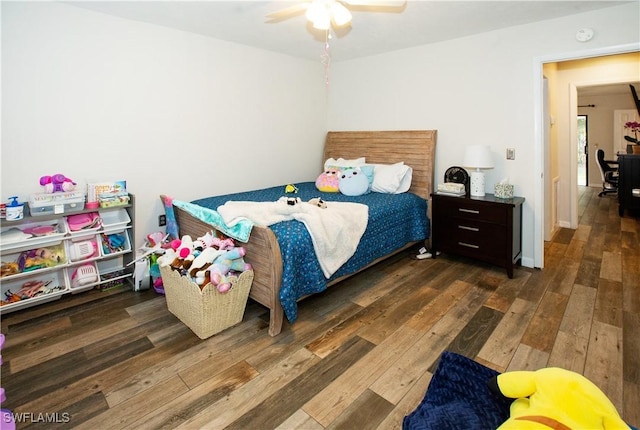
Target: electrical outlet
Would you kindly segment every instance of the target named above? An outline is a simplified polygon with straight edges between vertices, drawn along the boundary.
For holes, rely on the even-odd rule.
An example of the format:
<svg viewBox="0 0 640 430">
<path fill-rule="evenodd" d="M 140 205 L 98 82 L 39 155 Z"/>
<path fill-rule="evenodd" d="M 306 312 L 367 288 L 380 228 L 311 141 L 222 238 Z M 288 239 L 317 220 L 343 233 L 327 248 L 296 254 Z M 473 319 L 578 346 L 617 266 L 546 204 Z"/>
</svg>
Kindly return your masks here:
<svg viewBox="0 0 640 430">
<path fill-rule="evenodd" d="M 158 220 L 158 225 L 161 227 L 166 225 L 166 215 L 159 215 Z"/>
<path fill-rule="evenodd" d="M 506 151 L 506 159 L 509 160 L 514 160 L 515 158 L 515 148 L 507 148 Z"/>
</svg>

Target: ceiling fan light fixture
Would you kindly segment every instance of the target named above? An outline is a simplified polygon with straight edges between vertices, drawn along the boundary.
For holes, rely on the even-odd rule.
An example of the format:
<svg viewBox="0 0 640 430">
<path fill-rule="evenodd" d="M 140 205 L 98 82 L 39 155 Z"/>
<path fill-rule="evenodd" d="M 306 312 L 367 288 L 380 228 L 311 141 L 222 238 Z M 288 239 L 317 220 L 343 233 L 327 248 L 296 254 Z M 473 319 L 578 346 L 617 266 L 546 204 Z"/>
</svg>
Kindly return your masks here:
<svg viewBox="0 0 640 430">
<path fill-rule="evenodd" d="M 320 16 L 325 12 L 326 8 L 319 0 L 313 0 L 307 8 L 305 15 L 308 21 L 313 22 Z"/>
<path fill-rule="evenodd" d="M 335 0 L 331 5 L 330 8 L 331 15 L 334 23 L 337 27 L 343 26 L 351 22 L 352 18 L 352 14 L 350 12 L 345 6 Z"/>
<path fill-rule="evenodd" d="M 331 22 L 331 15 L 326 0 L 314 0 L 309 6 L 307 10 L 305 15 L 308 21 L 312 22 L 315 29 L 325 30 L 329 29 Z"/>
<path fill-rule="evenodd" d="M 325 14 L 327 15 L 320 16 L 316 18 L 313 22 L 313 27 L 320 30 L 327 30 L 330 28 L 331 22 L 331 18 L 329 14 Z"/>
</svg>

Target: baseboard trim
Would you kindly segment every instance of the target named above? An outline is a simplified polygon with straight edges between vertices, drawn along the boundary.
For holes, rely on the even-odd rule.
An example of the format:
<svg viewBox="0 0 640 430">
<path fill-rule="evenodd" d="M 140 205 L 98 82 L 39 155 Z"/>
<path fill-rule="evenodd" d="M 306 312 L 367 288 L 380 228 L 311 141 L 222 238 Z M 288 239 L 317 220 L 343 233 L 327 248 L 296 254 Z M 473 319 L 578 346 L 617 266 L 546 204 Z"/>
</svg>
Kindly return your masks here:
<svg viewBox="0 0 640 430">
<path fill-rule="evenodd" d="M 532 268 L 534 268 L 534 259 L 529 257 L 525 257 L 521 258 L 521 265 L 525 267 Z"/>
</svg>

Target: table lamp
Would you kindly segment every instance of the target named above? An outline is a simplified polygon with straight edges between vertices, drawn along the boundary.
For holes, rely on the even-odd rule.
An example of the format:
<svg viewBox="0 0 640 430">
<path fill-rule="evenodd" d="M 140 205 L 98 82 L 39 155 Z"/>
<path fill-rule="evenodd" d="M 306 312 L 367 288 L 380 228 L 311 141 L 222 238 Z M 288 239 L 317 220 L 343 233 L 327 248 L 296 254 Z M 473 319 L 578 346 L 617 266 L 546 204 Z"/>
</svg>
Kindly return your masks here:
<svg viewBox="0 0 640 430">
<path fill-rule="evenodd" d="M 485 183 L 484 172 L 480 169 L 489 169 L 493 168 L 493 165 L 491 153 L 489 146 L 485 145 L 470 145 L 466 150 L 463 165 L 464 167 L 473 168 L 470 175 L 470 196 L 480 197 L 485 195 Z"/>
</svg>

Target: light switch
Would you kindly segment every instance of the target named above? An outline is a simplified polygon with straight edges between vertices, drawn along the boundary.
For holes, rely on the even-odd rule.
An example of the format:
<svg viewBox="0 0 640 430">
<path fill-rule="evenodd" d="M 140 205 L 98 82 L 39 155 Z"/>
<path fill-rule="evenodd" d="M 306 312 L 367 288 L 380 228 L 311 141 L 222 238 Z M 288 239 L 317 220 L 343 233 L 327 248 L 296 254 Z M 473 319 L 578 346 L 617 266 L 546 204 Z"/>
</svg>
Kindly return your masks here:
<svg viewBox="0 0 640 430">
<path fill-rule="evenodd" d="M 515 148 L 507 148 L 506 151 L 506 159 L 510 160 L 514 160 L 515 158 Z"/>
</svg>

